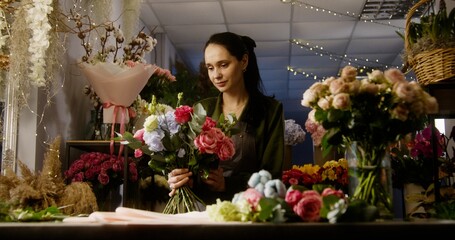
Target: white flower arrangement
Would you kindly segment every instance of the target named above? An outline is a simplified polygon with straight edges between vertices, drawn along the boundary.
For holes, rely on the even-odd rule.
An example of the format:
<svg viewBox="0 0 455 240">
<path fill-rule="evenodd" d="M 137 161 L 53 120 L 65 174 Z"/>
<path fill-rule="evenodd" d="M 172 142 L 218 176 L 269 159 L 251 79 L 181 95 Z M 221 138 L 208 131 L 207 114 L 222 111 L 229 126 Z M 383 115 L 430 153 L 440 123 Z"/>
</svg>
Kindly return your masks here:
<svg viewBox="0 0 455 240">
<path fill-rule="evenodd" d="M 34 83 L 39 87 L 45 86 L 46 82 L 45 77 L 46 70 L 45 69 L 46 62 L 45 59 L 46 51 L 49 46 L 49 35 L 48 33 L 52 28 L 49 22 L 48 15 L 53 11 L 52 4 L 52 0 L 33 0 L 33 2 L 27 10 L 27 14 L 26 21 L 28 25 L 32 32 L 30 40 L 30 44 L 28 50 L 31 55 L 29 60 L 32 65 L 30 68 L 31 72 L 29 75 L 31 79 L 34 79 Z"/>
<path fill-rule="evenodd" d="M 285 145 L 289 145 L 294 146 L 304 141 L 305 139 L 306 133 L 300 125 L 295 122 L 296 121 L 292 119 L 288 119 L 286 120 L 285 121 L 285 135 L 284 139 L 285 141 Z"/>
</svg>

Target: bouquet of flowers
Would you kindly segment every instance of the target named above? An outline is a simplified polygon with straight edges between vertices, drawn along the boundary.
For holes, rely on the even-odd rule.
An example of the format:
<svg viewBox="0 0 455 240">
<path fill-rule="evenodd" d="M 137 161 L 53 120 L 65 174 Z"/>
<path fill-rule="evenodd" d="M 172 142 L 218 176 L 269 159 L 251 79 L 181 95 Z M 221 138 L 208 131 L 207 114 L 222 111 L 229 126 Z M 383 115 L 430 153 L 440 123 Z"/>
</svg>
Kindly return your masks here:
<svg viewBox="0 0 455 240">
<path fill-rule="evenodd" d="M 295 146 L 296 145 L 304 141 L 306 133 L 305 132 L 300 125 L 295 122 L 296 121 L 292 119 L 288 119 L 286 120 L 285 121 L 285 136 L 284 141 L 285 139 L 285 145 Z"/>
<path fill-rule="evenodd" d="M 135 36 L 131 39 L 125 39 L 120 27 L 115 26 L 114 22 L 110 21 L 102 23 L 96 23 L 92 21 L 88 15 L 82 15 L 71 8 L 70 15 L 66 17 L 75 24 L 73 27 L 68 27 L 68 31 L 75 33 L 79 39 L 84 50 L 84 54 L 81 59 L 79 65 L 83 73 L 87 78 L 102 103 L 104 123 L 112 123 L 111 140 L 115 137 L 114 133 L 115 123 L 120 123 L 120 133 L 125 132 L 125 126 L 134 115 L 134 112 L 129 108 L 145 85 L 151 76 L 156 71 L 157 66 L 153 64 L 148 64 L 144 57 L 146 53 L 151 52 L 157 44 L 157 40 L 147 34 L 142 30 Z M 89 41 L 93 39 L 99 40 L 98 44 L 93 44 Z M 92 34 L 98 34 L 98 38 L 93 38 Z"/>
<path fill-rule="evenodd" d="M 306 188 L 311 189 L 316 185 L 323 187 L 329 186 L 336 189 L 346 189 L 349 181 L 348 174 L 348 168 L 347 159 L 342 158 L 337 161 L 335 160 L 326 161 L 322 167 L 318 165 L 310 164 L 305 164 L 302 166 L 293 165 L 292 169 L 283 171 L 282 178 L 283 183 L 287 186 L 296 185 L 302 186 Z"/>
<path fill-rule="evenodd" d="M 219 161 L 227 160 L 233 156 L 235 152 L 234 143 L 230 137 L 233 132 L 233 127 L 237 120 L 231 115 L 225 117 L 221 115 L 218 122 L 207 116 L 205 110 L 200 103 L 192 107 L 185 105 L 179 105 L 183 94 L 178 94 L 177 108 L 157 103 L 154 97 L 148 108 L 150 114 L 146 119 L 142 129 L 140 129 L 133 135 L 127 132 L 120 136 L 122 139 L 122 144 L 126 144 L 135 150 L 135 156 L 139 157 L 145 154 L 149 155 L 151 159 L 148 164 L 154 171 L 161 173 L 165 176 L 171 171 L 176 168 L 189 168 L 193 173 L 195 177 L 200 176 L 206 178 L 211 167 L 216 166 Z M 189 186 L 186 185 L 177 189 L 175 194 L 170 198 L 163 212 L 170 214 L 201 210 L 200 204 L 205 205 L 192 191 Z"/>
<path fill-rule="evenodd" d="M 79 159 L 75 160 L 64 174 L 66 178 L 73 182 L 90 182 L 92 185 L 94 190 L 103 188 L 115 185 L 119 185 L 123 184 L 124 178 L 124 174 L 125 158 L 99 152 L 88 152 L 80 155 Z M 128 178 L 132 183 L 138 180 L 138 174 L 135 161 L 130 158 L 127 159 L 128 173 Z"/>
<path fill-rule="evenodd" d="M 439 112 L 437 100 L 428 93 L 415 81 L 407 81 L 403 73 L 397 69 L 389 69 L 384 71 L 374 70 L 364 78 L 357 79 L 357 69 L 351 66 L 347 66 L 342 69 L 341 76 L 337 78 L 331 77 L 322 82 L 317 82 L 303 93 L 302 105 L 311 108 L 314 112 L 307 117 L 314 117 L 311 121 L 321 125 L 326 130 L 321 140 L 321 146 L 324 154 L 330 152 L 334 146 L 344 148 L 347 160 L 352 159 L 349 173 L 353 178 L 350 196 L 354 199 L 364 200 L 371 205 L 378 206 L 381 210 L 381 215 L 388 219 L 393 213 L 391 196 L 392 188 L 390 171 L 381 171 L 388 147 L 401 139 L 408 134 L 423 128 L 426 120 L 426 115 Z M 387 176 L 380 175 L 388 172 Z"/>
<path fill-rule="evenodd" d="M 313 113 L 310 112 L 309 117 L 314 117 L 313 122 L 320 124 L 326 130 L 321 141 L 324 150 L 356 141 L 369 143 L 378 146 L 387 146 L 399 140 L 409 133 L 422 129 L 425 122 L 425 115 L 438 112 L 437 100 L 422 89 L 420 85 L 414 81 L 410 82 L 406 80 L 404 75 L 399 69 L 389 69 L 384 72 L 378 70 L 368 73 L 368 77 L 361 79 L 356 79 L 357 69 L 351 66 L 345 66 L 339 78 L 331 77 L 322 82 L 317 82 L 304 92 L 302 102 L 303 106 L 312 108 Z"/>
</svg>

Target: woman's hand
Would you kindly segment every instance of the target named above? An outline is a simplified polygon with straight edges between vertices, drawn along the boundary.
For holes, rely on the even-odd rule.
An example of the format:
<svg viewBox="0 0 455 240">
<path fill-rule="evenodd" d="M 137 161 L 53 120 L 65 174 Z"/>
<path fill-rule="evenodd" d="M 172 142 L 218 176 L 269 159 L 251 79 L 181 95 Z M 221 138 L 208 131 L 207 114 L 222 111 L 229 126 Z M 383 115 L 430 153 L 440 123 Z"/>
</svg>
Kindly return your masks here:
<svg viewBox="0 0 455 240">
<path fill-rule="evenodd" d="M 210 190 L 218 192 L 222 192 L 225 191 L 225 179 L 223 175 L 223 169 L 219 167 L 218 169 L 214 169 L 209 171 L 209 174 L 207 178 L 206 179 L 202 179 L 203 182 L 207 184 Z"/>
<path fill-rule="evenodd" d="M 191 188 L 193 183 L 193 182 L 191 177 L 193 173 L 186 168 L 182 169 L 175 169 L 171 171 L 168 175 L 168 179 L 167 181 L 171 190 L 172 191 L 168 194 L 171 198 L 175 193 L 177 188 L 178 188 L 186 184 L 188 184 Z"/>
</svg>

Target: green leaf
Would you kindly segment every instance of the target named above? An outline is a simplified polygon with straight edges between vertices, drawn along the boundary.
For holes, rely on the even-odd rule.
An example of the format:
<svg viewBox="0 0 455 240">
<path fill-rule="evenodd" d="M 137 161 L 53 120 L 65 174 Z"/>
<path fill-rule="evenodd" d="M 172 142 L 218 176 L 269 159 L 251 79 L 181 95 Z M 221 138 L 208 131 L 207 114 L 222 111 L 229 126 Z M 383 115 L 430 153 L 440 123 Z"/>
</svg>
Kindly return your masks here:
<svg viewBox="0 0 455 240">
<path fill-rule="evenodd" d="M 265 198 L 260 199 L 259 203 L 261 211 L 260 212 L 258 217 L 260 221 L 266 221 L 272 219 L 275 207 L 280 204 L 276 199 L 272 198 L 267 198 L 263 197 Z"/>
</svg>

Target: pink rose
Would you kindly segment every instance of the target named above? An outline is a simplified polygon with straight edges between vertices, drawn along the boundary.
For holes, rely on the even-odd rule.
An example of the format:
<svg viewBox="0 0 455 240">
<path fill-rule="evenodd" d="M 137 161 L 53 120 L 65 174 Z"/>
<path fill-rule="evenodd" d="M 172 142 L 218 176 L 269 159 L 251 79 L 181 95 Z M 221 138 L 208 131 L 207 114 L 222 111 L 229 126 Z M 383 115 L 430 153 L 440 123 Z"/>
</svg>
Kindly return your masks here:
<svg viewBox="0 0 455 240">
<path fill-rule="evenodd" d="M 217 155 L 220 160 L 227 160 L 231 158 L 235 153 L 235 147 L 233 142 L 231 138 L 227 137 L 225 137 L 223 141 L 220 144 L 220 146 Z"/>
<path fill-rule="evenodd" d="M 218 128 L 212 128 L 207 131 L 202 131 L 199 136 L 198 136 L 194 139 L 194 143 L 198 150 L 202 153 L 214 154 L 218 152 L 219 147 L 219 143 L 222 142 L 225 136 L 223 132 Z"/>
<path fill-rule="evenodd" d="M 142 150 L 138 149 L 135 149 L 134 153 L 134 157 L 137 158 L 141 157 L 143 154 Z"/>
<path fill-rule="evenodd" d="M 133 137 L 138 140 L 142 142 L 144 142 L 143 137 L 145 130 L 144 128 L 138 130 L 134 133 Z"/>
<path fill-rule="evenodd" d="M 130 175 L 129 177 L 130 181 L 134 182 L 137 181 L 138 177 L 138 172 L 136 166 L 137 165 L 133 162 L 132 162 L 130 163 L 129 164 L 129 171 Z"/>
<path fill-rule="evenodd" d="M 79 182 L 80 182 L 84 181 L 84 173 L 82 172 L 78 172 L 80 173 L 75 174 L 73 178 L 72 177 L 72 181 Z"/>
<path fill-rule="evenodd" d="M 215 121 L 210 117 L 206 117 L 204 124 L 203 123 L 202 129 L 203 131 L 207 131 L 212 128 L 216 126 L 216 121 Z"/>
<path fill-rule="evenodd" d="M 113 163 L 112 166 L 112 170 L 115 172 L 122 172 L 123 170 L 123 163 L 119 162 L 121 161 L 117 161 Z"/>
<path fill-rule="evenodd" d="M 184 105 L 177 108 L 176 108 L 174 113 L 176 122 L 182 124 L 187 122 L 191 120 L 191 116 L 193 112 L 193 110 L 190 106 Z"/>
<path fill-rule="evenodd" d="M 103 185 L 107 185 L 109 182 L 109 177 L 107 173 L 103 171 L 104 172 L 101 172 L 98 176 L 98 178 L 97 178 L 99 182 Z"/>
<path fill-rule="evenodd" d="M 299 202 L 302 197 L 302 192 L 298 190 L 294 189 L 287 192 L 285 198 L 286 203 L 287 203 L 292 207 L 293 207 Z"/>
<path fill-rule="evenodd" d="M 84 174 L 86 179 L 89 180 L 93 180 L 95 179 L 97 174 L 99 174 L 100 170 L 101 170 L 100 166 L 94 166 L 86 170 Z"/>
<path fill-rule="evenodd" d="M 330 195 L 334 195 L 340 198 L 344 199 L 345 196 L 342 190 L 338 190 L 330 188 L 325 188 L 321 194 L 322 197 L 325 197 Z"/>
<path fill-rule="evenodd" d="M 256 210 L 259 204 L 260 199 L 264 198 L 263 197 L 263 196 L 259 191 L 254 188 L 248 188 L 242 195 L 252 207 L 254 212 L 254 210 Z"/>
<path fill-rule="evenodd" d="M 307 190 L 302 193 L 302 197 L 296 205 L 294 205 L 293 209 L 294 211 L 303 221 L 308 222 L 316 222 L 320 220 L 320 210 L 322 206 L 322 198 L 317 191 L 311 190 Z"/>
</svg>

